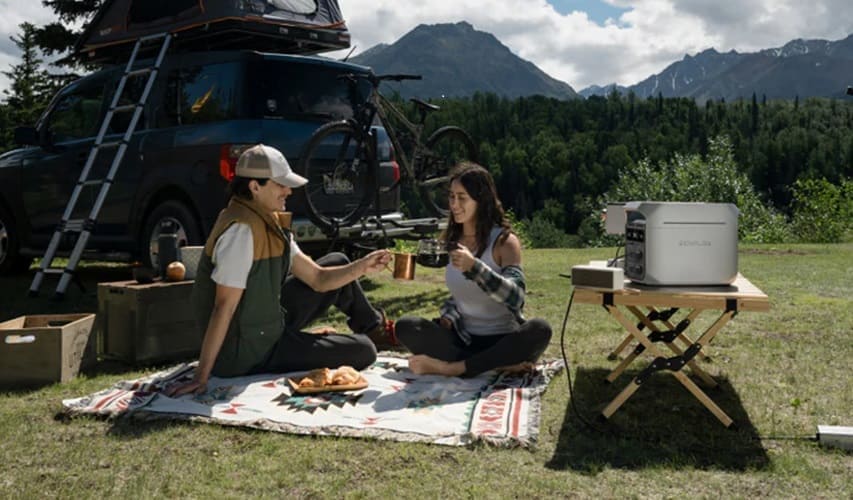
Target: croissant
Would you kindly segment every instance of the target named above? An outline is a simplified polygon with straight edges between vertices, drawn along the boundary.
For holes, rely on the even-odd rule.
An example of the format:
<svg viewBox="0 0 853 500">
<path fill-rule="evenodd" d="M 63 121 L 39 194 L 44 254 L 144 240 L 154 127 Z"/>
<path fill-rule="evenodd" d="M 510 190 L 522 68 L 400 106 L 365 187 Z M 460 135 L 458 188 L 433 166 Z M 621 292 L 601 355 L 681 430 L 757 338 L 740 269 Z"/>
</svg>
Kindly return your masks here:
<svg viewBox="0 0 853 500">
<path fill-rule="evenodd" d="M 332 375 L 332 383 L 335 385 L 349 385 L 357 383 L 361 377 L 360 373 L 352 367 L 344 365 L 338 368 Z"/>
<path fill-rule="evenodd" d="M 298 386 L 301 387 L 321 387 L 330 383 L 331 383 L 331 371 L 327 368 L 321 368 L 319 369 L 311 370 L 308 374 L 299 381 Z"/>
</svg>

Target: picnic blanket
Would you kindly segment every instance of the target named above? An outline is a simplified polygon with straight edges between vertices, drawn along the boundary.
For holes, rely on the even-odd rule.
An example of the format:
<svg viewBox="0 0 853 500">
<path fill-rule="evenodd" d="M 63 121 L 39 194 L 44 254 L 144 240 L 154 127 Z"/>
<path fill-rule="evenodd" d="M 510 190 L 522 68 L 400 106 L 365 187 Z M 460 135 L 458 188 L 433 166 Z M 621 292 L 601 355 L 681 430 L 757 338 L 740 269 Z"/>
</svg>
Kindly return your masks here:
<svg viewBox="0 0 853 500">
<path fill-rule="evenodd" d="M 160 392 L 175 382 L 191 379 L 196 363 L 183 364 L 141 379 L 119 382 L 111 388 L 83 397 L 63 401 L 64 413 L 71 415 L 129 416 L 139 418 L 165 418 L 241 426 L 287 433 L 363 437 L 403 441 L 417 441 L 448 445 L 466 445 L 478 441 L 504 446 L 531 446 L 538 440 L 541 396 L 551 378 L 563 368 L 562 361 L 540 362 L 532 372 L 521 374 L 486 373 L 468 379 L 430 375 L 416 375 L 408 370 L 407 359 L 380 356 L 376 362 L 362 372 L 369 386 L 362 390 L 302 395 L 294 392 L 286 379 L 307 373 L 269 374 L 229 378 L 210 378 L 206 394 L 170 398 Z"/>
</svg>

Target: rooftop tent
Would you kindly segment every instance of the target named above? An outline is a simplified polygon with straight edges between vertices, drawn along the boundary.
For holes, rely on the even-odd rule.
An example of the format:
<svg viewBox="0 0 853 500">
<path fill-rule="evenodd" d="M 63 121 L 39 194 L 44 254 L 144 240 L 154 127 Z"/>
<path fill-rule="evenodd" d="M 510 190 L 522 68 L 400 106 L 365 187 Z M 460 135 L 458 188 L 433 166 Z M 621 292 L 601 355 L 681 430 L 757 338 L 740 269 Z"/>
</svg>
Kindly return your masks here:
<svg viewBox="0 0 853 500">
<path fill-rule="evenodd" d="M 249 49 L 281 53 L 309 54 L 349 47 L 350 38 L 337 0 L 105 0 L 101 8 L 76 43 L 72 56 L 87 62 L 120 62 L 127 59 L 135 41 L 142 36 L 165 32 L 176 33 L 172 47 L 182 50 Z"/>
</svg>

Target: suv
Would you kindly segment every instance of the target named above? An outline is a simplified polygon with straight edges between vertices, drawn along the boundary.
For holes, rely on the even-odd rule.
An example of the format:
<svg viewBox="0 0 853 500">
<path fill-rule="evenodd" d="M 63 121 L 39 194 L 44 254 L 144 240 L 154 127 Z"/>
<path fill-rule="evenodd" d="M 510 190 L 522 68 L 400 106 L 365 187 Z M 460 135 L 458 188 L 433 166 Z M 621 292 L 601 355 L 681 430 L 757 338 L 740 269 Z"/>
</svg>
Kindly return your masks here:
<svg viewBox="0 0 853 500">
<path fill-rule="evenodd" d="M 159 230 L 166 222 L 176 225 L 181 245 L 202 245 L 225 201 L 225 191 L 240 153 L 248 145 L 263 143 L 279 148 L 293 165 L 297 165 L 301 149 L 316 129 L 325 122 L 349 117 L 367 94 L 354 95 L 340 74 L 369 72 L 369 68 L 323 58 L 241 51 L 173 54 L 165 59 L 99 216 L 84 258 L 155 263 Z M 58 92 L 36 126 L 15 129 L 16 142 L 27 146 L 0 155 L 0 275 L 27 268 L 34 257 L 42 255 L 63 213 L 82 170 L 124 67 L 112 67 L 78 80 Z M 368 224 L 342 229 L 335 243 L 349 245 L 384 232 L 393 237 L 404 237 L 415 229 L 434 228 L 434 220 L 403 220 L 398 189 L 384 191 L 380 199 L 382 219 L 391 223 L 387 229 Z M 293 229 L 301 246 L 312 253 L 329 248 L 329 240 L 305 216 L 303 190 L 296 190 L 287 205 L 293 216 Z M 387 135 L 382 127 L 376 127 L 380 157 L 380 185 L 390 186 L 400 176 Z M 87 218 L 100 186 L 85 187 L 72 218 Z M 120 104 L 138 103 L 146 78 L 129 79 Z M 130 114 L 114 116 L 105 141 L 118 140 L 127 129 Z M 88 178 L 106 178 L 113 154 L 99 153 Z M 74 244 L 70 236 L 65 236 L 58 255 L 68 254 Z"/>
</svg>

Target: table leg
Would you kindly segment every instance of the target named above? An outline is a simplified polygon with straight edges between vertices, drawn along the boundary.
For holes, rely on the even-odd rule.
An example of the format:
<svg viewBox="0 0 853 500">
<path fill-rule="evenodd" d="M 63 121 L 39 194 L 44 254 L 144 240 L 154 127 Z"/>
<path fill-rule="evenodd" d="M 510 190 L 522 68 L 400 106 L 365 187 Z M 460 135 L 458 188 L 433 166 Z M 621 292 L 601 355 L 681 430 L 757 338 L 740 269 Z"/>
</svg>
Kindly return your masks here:
<svg viewBox="0 0 853 500">
<path fill-rule="evenodd" d="M 621 361 L 618 366 L 611 371 L 606 378 L 609 383 L 613 383 L 642 352 L 645 348 L 638 346 Z M 644 315 L 636 306 L 627 306 L 628 309 L 638 318 L 640 322 L 637 326 L 638 330 L 644 327 L 648 327 L 651 332 L 659 332 L 659 330 L 649 316 L 660 314 L 653 308 L 649 308 L 649 315 Z M 608 356 L 608 359 L 615 359 L 628 345 L 634 339 L 633 335 L 629 333 L 619 346 Z"/>
<path fill-rule="evenodd" d="M 670 372 L 725 426 L 728 427 L 734 421 L 721 409 L 691 380 L 679 368 Z M 613 305 L 605 306 L 609 313 L 651 353 L 656 356 L 656 360 L 666 360 L 661 351 L 633 324 Z M 602 412 L 605 418 L 609 418 L 639 387 L 643 383 L 638 376 L 612 401 L 607 406 Z M 698 339 L 699 349 L 710 341 L 728 320 L 734 315 L 734 311 L 727 311 Z"/>
<path fill-rule="evenodd" d="M 635 306 L 626 306 L 629 311 L 636 317 L 651 331 L 658 334 L 656 338 L 651 340 L 663 340 L 669 349 L 679 356 L 684 355 L 684 351 L 677 346 L 673 341 L 677 338 L 688 339 L 680 329 L 686 328 L 693 323 L 696 318 L 701 311 L 695 309 L 689 313 L 686 319 L 687 323 L 680 324 L 679 327 L 671 327 L 668 332 L 661 332 L 657 326 L 644 314 Z M 691 368 L 692 372 L 702 379 L 703 383 L 707 386 L 712 388 L 718 385 L 716 381 L 706 372 L 699 367 L 695 360 L 691 359 L 687 364 Z M 632 361 L 640 353 L 636 351 Z M 692 341 L 687 344 L 688 347 L 694 343 Z M 608 381 L 612 381 L 608 375 Z"/>
<path fill-rule="evenodd" d="M 609 360 L 616 360 L 623 350 L 627 348 L 633 339 L 633 335 L 627 335 L 617 348 L 610 353 L 607 358 Z"/>
<path fill-rule="evenodd" d="M 662 312 L 653 307 L 649 306 L 647 308 L 649 312 L 645 317 L 647 319 L 653 321 L 657 320 L 663 322 L 670 330 L 674 330 L 675 328 L 667 319 L 677 312 L 678 308 L 672 308 L 668 311 Z M 612 352 L 608 354 L 607 359 L 611 361 L 616 360 L 619 356 L 630 344 L 633 339 L 633 336 L 629 334 L 623 340 Z M 641 328 L 639 324 L 637 328 Z"/>
<path fill-rule="evenodd" d="M 606 378 L 607 382 L 612 383 L 616 380 L 633 361 L 638 357 L 638 353 L 636 351 L 633 351 L 622 360 L 618 366 L 611 371 Z"/>
</svg>

